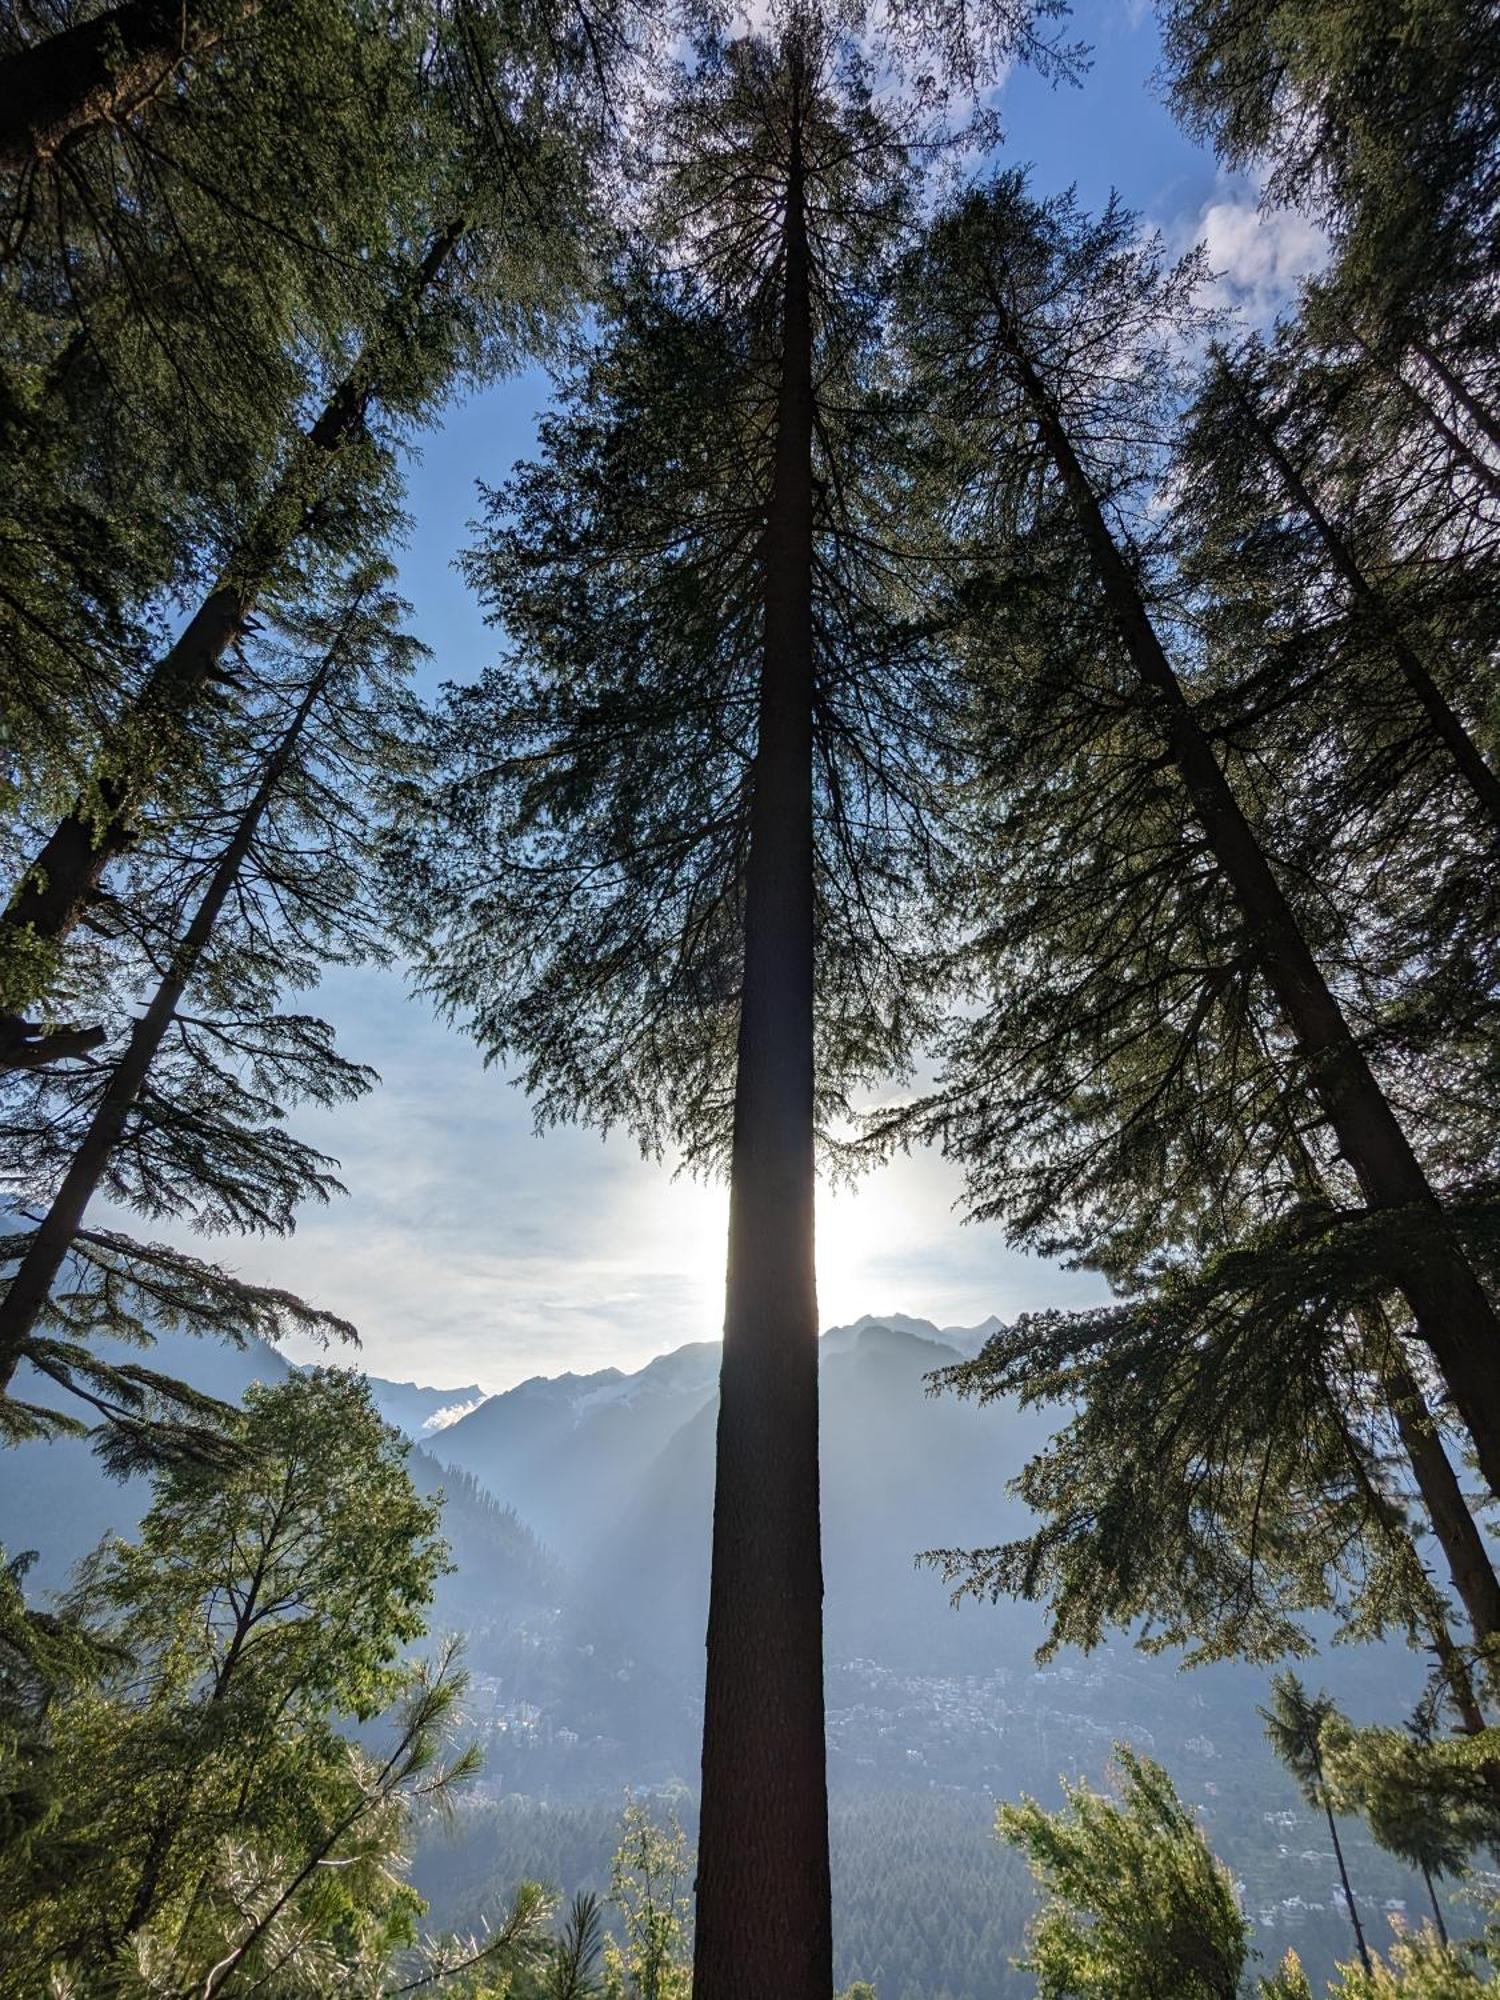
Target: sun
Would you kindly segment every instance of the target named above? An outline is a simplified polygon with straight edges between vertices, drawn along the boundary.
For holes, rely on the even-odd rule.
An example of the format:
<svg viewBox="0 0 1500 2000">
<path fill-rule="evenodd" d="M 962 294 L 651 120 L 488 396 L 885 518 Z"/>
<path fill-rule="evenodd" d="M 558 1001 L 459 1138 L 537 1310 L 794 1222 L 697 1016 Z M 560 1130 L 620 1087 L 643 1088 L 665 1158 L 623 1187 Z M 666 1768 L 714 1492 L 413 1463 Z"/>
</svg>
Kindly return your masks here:
<svg viewBox="0 0 1500 2000">
<path fill-rule="evenodd" d="M 887 1175 L 878 1172 L 854 1189 L 819 1186 L 816 1213 L 816 1254 L 820 1328 L 849 1322 L 864 1313 L 892 1310 L 904 1302 L 884 1297 L 891 1265 L 911 1233 L 911 1211 Z M 729 1197 L 723 1184 L 708 1185 L 682 1177 L 667 1184 L 656 1221 L 660 1252 L 669 1258 L 689 1292 L 694 1321 L 706 1328 L 702 1338 L 717 1338 L 723 1321 Z"/>
</svg>

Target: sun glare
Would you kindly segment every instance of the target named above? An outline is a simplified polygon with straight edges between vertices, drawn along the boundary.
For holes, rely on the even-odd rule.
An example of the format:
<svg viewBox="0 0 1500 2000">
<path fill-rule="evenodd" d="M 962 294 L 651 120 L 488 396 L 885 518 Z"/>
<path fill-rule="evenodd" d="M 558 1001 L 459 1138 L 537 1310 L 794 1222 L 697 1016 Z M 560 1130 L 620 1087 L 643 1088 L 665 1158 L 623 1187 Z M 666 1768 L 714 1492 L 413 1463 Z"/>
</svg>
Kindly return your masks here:
<svg viewBox="0 0 1500 2000">
<path fill-rule="evenodd" d="M 920 1304 L 884 1297 L 889 1260 L 899 1253 L 911 1230 L 908 1209 L 888 1175 L 877 1174 L 853 1190 L 819 1189 L 816 1218 L 818 1299 L 820 1327 L 846 1323 L 864 1313 L 896 1310 L 920 1311 Z M 677 1268 L 694 1296 L 694 1313 L 705 1329 L 702 1338 L 716 1338 L 723 1322 L 728 1200 L 726 1188 L 682 1179 L 667 1184 L 659 1212 L 653 1219 L 657 1253 Z"/>
</svg>

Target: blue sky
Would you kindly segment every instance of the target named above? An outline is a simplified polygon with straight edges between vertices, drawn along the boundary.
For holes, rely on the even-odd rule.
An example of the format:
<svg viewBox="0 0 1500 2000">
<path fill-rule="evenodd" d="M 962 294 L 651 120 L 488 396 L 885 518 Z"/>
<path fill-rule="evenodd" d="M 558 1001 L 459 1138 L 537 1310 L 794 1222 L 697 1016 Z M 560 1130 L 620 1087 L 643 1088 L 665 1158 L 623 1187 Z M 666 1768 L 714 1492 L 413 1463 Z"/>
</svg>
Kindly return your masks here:
<svg viewBox="0 0 1500 2000">
<path fill-rule="evenodd" d="M 406 997 L 398 972 L 357 972 L 330 977 L 319 998 L 349 1055 L 374 1064 L 385 1084 L 363 1104 L 297 1120 L 297 1129 L 341 1159 L 349 1197 L 306 1215 L 292 1241 L 223 1246 L 228 1261 L 354 1319 L 372 1372 L 446 1387 L 476 1382 L 492 1393 L 532 1374 L 636 1366 L 672 1345 L 718 1336 L 727 1201 L 722 1190 L 673 1179 L 669 1165 L 641 1160 L 628 1140 L 572 1130 L 534 1136 L 526 1102 L 459 1037 Z M 1253 184 L 1228 178 L 1176 128 L 1151 84 L 1159 54 L 1153 16 L 1138 0 L 1093 0 L 1074 9 L 1073 32 L 1093 46 L 1093 64 L 1079 89 L 1053 90 L 1027 71 L 1013 74 L 1000 94 L 1010 160 L 1030 162 L 1039 191 L 1075 186 L 1091 208 L 1115 188 L 1178 248 L 1206 240 L 1220 298 L 1258 320 L 1271 316 L 1318 254 L 1317 237 L 1297 216 L 1260 216 Z M 993 1226 L 960 1226 L 957 1175 L 927 1155 L 897 1162 L 852 1192 L 820 1198 L 819 1279 L 824 1324 L 895 1309 L 951 1324 L 1099 1298 L 1100 1282 L 1016 1255 Z M 416 526 L 403 562 L 403 585 L 434 658 L 433 680 L 471 677 L 498 645 L 452 566 L 476 511 L 475 480 L 495 483 L 529 447 L 547 383 L 532 375 L 497 386 L 450 410 L 411 468 L 409 508 Z"/>
</svg>

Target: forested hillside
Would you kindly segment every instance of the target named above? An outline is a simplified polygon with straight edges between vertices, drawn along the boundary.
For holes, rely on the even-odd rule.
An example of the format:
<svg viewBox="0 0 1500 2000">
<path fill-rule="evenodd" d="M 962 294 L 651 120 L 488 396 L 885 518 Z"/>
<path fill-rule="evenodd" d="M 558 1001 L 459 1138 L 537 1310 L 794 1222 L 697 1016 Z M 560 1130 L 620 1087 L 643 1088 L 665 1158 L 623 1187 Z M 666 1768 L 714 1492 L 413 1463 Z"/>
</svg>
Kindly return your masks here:
<svg viewBox="0 0 1500 2000">
<path fill-rule="evenodd" d="M 1470 2000 L 1500 1964 L 1500 682 L 1500 15 L 1479 0 L 756 0 L 18 0 L 0 18 L 0 2000 L 381 2000 L 428 1989 L 477 2000 Z M 972 1328 L 873 1315 L 823 1333 L 830 1294 L 965 1300 Z M 371 1058 L 400 996 L 416 1059 L 387 1090 Z"/>
<path fill-rule="evenodd" d="M 1162 1759 L 1237 1875 L 1262 1953 L 1292 1939 L 1316 1974 L 1347 1948 L 1325 1837 L 1268 1750 L 1257 1706 L 1270 1698 L 1266 1671 L 1226 1664 L 1184 1675 L 1178 1656 L 1148 1661 L 1120 1642 L 1037 1669 L 1032 1656 L 1046 1629 L 1033 1606 L 951 1606 L 941 1581 L 914 1558 L 941 1534 L 976 1536 L 1004 1519 L 1018 1532 L 1026 1516 L 1000 1489 L 1047 1433 L 1019 1410 L 983 1415 L 926 1394 L 928 1372 L 996 1329 L 945 1329 L 898 1316 L 830 1330 L 822 1339 L 828 1737 L 839 1979 L 875 1978 L 878 1991 L 976 2000 L 1032 1990 L 1009 1962 L 1032 1901 L 1023 1866 L 989 1837 L 996 1801 L 1027 1791 L 1053 1801 L 1061 1775 L 1103 1779 L 1113 1743 L 1124 1739 Z M 463 1634 L 471 1676 L 464 1724 L 486 1753 L 453 1829 L 431 1828 L 418 1847 L 413 1877 L 443 1927 L 471 1930 L 526 1878 L 606 1890 L 623 1797 L 636 1790 L 671 1801 L 691 1834 L 712 1473 L 712 1370 L 692 1347 L 628 1376 L 529 1382 L 494 1403 L 551 1408 L 554 1423 L 540 1464 L 523 1425 L 504 1449 L 498 1423 L 483 1426 L 490 1484 L 547 1517 L 550 1484 L 569 1492 L 606 1414 L 614 1505 L 563 1550 L 542 1552 L 519 1519 L 422 1450 L 408 1461 L 418 1492 L 446 1491 L 443 1525 L 456 1569 L 435 1584 L 432 1627 Z M 81 1556 L 103 1530 L 130 1531 L 143 1491 L 110 1482 L 68 1445 L 22 1449 L 0 1463 L 0 1503 L 19 1532 L 59 1556 Z M 1390 1646 L 1335 1652 L 1319 1665 L 1351 1714 L 1373 1720 L 1421 1691 L 1421 1662 Z M 238 1357 L 168 1339 L 164 1348 L 199 1387 L 237 1394 L 230 1379 L 282 1381 L 288 1371 L 269 1349 Z M 1415 1907 L 1420 1882 L 1352 1830 L 1351 1862 L 1366 1898 Z M 456 1425 L 431 1439 L 430 1452 L 469 1451 Z M 392 1386 L 372 1380 L 377 1405 Z"/>
</svg>

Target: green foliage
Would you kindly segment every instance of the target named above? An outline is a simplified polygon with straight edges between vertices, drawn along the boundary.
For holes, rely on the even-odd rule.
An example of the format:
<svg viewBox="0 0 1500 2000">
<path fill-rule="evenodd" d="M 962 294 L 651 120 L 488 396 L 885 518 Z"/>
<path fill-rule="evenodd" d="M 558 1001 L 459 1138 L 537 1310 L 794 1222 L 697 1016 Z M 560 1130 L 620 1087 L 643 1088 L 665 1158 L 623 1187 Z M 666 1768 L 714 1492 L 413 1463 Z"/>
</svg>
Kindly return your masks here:
<svg viewBox="0 0 1500 2000">
<path fill-rule="evenodd" d="M 1489 1729 L 1477 1736 L 1445 1739 L 1436 1735 L 1420 1716 L 1405 1731 L 1381 1726 L 1356 1728 L 1334 1712 L 1322 1722 L 1318 1738 L 1330 1796 L 1344 1810 L 1359 1813 L 1379 1845 L 1422 1872 L 1427 1881 L 1465 1873 L 1476 1851 L 1500 1843 L 1500 1798 L 1495 1784 L 1500 1733 Z"/>
<path fill-rule="evenodd" d="M 1144 2000 L 1235 2000 L 1248 1953 L 1248 1935 L 1231 1882 L 1161 1768 L 1120 1745 L 1116 1752 L 1119 1795 L 1113 1800 L 1081 1784 L 1065 1786 L 1065 1807 L 1051 1814 L 1033 1801 L 1000 1807 L 996 1825 L 999 1836 L 1023 1850 L 1046 1900 L 1029 1931 L 1026 1966 L 1036 1974 L 1039 2000 L 1112 2000 L 1123 1992 Z"/>
<path fill-rule="evenodd" d="M 27 1604 L 22 1586 L 33 1558 L 29 1553 L 0 1564 L 0 1855 L 8 1866 L 25 1866 L 38 1842 L 44 1841 L 59 1811 L 54 1711 L 71 1693 L 89 1686 L 120 1662 L 120 1654 L 73 1616 L 40 1611 Z"/>
<path fill-rule="evenodd" d="M 494 1057 L 514 1060 L 542 1121 L 578 1117 L 629 1127 L 650 1148 L 679 1145 L 693 1162 L 718 1163 L 728 1140 L 741 978 L 745 882 L 766 616 L 761 546 L 775 469 L 781 211 L 762 189 L 784 185 L 792 68 L 771 38 L 706 40 L 691 74 L 673 75 L 668 148 L 643 185 L 648 234 L 610 269 L 596 331 L 579 349 L 541 428 L 541 455 L 487 495 L 484 532 L 465 564 L 510 649 L 474 686 L 450 691 L 433 732 L 442 774 L 398 833 L 393 883 L 423 985 Z M 857 1089 L 903 1067 L 927 1020 L 921 955 L 943 913 L 949 691 L 937 668 L 924 611 L 903 406 L 884 384 L 881 351 L 888 265 L 912 219 L 914 127 L 879 101 L 872 78 L 830 23 L 808 17 L 807 95 L 798 112 L 811 249 L 817 417 L 813 447 L 818 1120 L 826 1132 Z"/>
<path fill-rule="evenodd" d="M 604 1990 L 608 2000 L 689 2000 L 691 1989 L 691 1895 L 694 1860 L 675 1815 L 661 1825 L 647 1804 L 632 1800 L 622 1816 L 620 1841 L 611 1867 L 610 1898 L 623 1921 L 623 1941 L 608 1940 L 603 1947 Z"/>
<path fill-rule="evenodd" d="M 1372 1347 L 1340 1313 L 1345 1284 L 1371 1284 L 1364 1231 L 1337 1232 L 1312 1213 L 1223 1254 L 1197 1272 L 1163 1278 L 1146 1304 L 1027 1316 L 993 1336 L 976 1358 L 939 1372 L 933 1384 L 986 1404 L 1007 1397 L 1069 1413 L 1012 1484 L 1041 1521 L 1027 1536 L 990 1549 L 933 1551 L 929 1558 L 966 1595 L 1015 1594 L 1047 1602 L 1051 1621 L 1047 1652 L 1066 1642 L 1094 1648 L 1110 1628 L 1136 1627 L 1137 1643 L 1152 1649 L 1184 1647 L 1193 1662 L 1234 1656 L 1267 1661 L 1310 1650 L 1308 1613 L 1333 1612 L 1353 1637 L 1394 1630 L 1425 1644 L 1439 1599 L 1414 1549 L 1387 1406 L 1371 1387 Z M 1333 1266 L 1325 1310 L 1308 1308 L 1308 1239 L 1327 1226 L 1330 1239 L 1311 1251 Z"/>
<path fill-rule="evenodd" d="M 247 1394 L 240 1459 L 232 1473 L 184 1466 L 161 1473 L 137 1543 L 108 1542 L 86 1568 L 78 1600 L 120 1663 L 54 1699 L 44 1773 L 52 1811 L 3 1889 L 6 1948 L 0 1990 L 27 1994 L 52 1970 L 87 1979 L 109 1967 L 125 1992 L 148 1990 L 154 1977 L 243 1978 L 288 1954 L 312 1994 L 341 1967 L 352 1977 L 414 1943 L 420 1905 L 395 1868 L 411 1811 L 436 1809 L 475 1764 L 472 1752 L 446 1748 L 462 1680 L 450 1650 L 427 1668 L 402 1656 L 424 1629 L 423 1614 L 444 1561 L 435 1506 L 414 1494 L 404 1463 L 408 1447 L 379 1420 L 358 1377 L 320 1371 Z M 340 1733 L 340 1725 L 373 1725 L 379 1716 L 386 1741 L 378 1748 Z"/>
<path fill-rule="evenodd" d="M 236 697 L 214 723 L 215 765 L 178 789 L 181 829 L 156 821 L 149 844 L 125 868 L 109 937 L 93 945 L 91 1002 L 123 1017 L 84 1060 L 47 1063 L 12 1082 L 0 1120 L 5 1157 L 0 1182 L 14 1206 L 43 1209 L 41 1227 L 8 1233 L 3 1253 L 22 1287 L 50 1241 L 56 1273 L 50 1297 L 3 1330 L 9 1366 L 21 1357 L 103 1418 L 98 1441 L 115 1470 L 127 1470 L 156 1454 L 211 1453 L 224 1416 L 152 1372 L 99 1363 L 86 1345 L 103 1333 L 149 1347 L 156 1328 L 185 1325 L 237 1339 L 298 1329 L 321 1340 L 350 1338 L 346 1322 L 171 1250 L 80 1226 L 87 1204 L 104 1195 L 152 1220 L 175 1216 L 202 1230 L 289 1230 L 298 1204 L 339 1190 L 331 1160 L 286 1130 L 286 1111 L 297 1099 L 328 1107 L 368 1090 L 374 1073 L 340 1056 L 327 1023 L 284 1005 L 288 989 L 310 987 L 325 964 L 383 957 L 389 947 L 370 893 L 372 826 L 383 790 L 411 770 L 414 711 L 406 681 L 419 650 L 401 628 L 406 606 L 391 592 L 389 565 L 376 557 L 307 581 L 308 600 L 268 622 L 242 653 Z M 5 1426 L 19 1437 L 65 1425 L 9 1398 L 2 1407 Z"/>
<path fill-rule="evenodd" d="M 1266 955 L 1271 928 L 1328 968 L 1328 1005 L 1374 1065 L 1368 1101 L 1386 1097 L 1473 1272 L 1495 1268 L 1494 1130 L 1487 1114 L 1493 969 L 1485 829 L 1466 791 L 1455 806 L 1451 753 L 1392 653 L 1421 644 L 1439 697 L 1485 685 L 1494 536 L 1464 494 L 1447 510 L 1416 409 L 1389 464 L 1341 428 L 1336 385 L 1289 368 L 1264 431 L 1233 401 L 1240 368 L 1211 363 L 1184 443 L 1185 354 L 1206 332 L 1191 264 L 1173 264 L 1115 205 L 1094 219 L 1006 174 L 939 216 L 909 268 L 905 336 L 937 430 L 938 478 L 962 569 L 947 643 L 969 687 L 980 782 L 966 795 L 966 830 L 984 912 L 961 959 L 973 982 L 930 1097 L 875 1120 L 875 1140 L 936 1139 L 963 1162 L 972 1213 L 1004 1222 L 1014 1242 L 1098 1269 L 1131 1303 L 1026 1322 L 945 1379 L 963 1392 L 1060 1406 L 1063 1427 L 1014 1483 L 1043 1519 L 1024 1541 L 935 1555 L 961 1589 L 1042 1597 L 1053 1612 L 1052 1641 L 1094 1645 L 1111 1625 L 1203 1658 L 1305 1651 L 1309 1613 L 1333 1613 L 1350 1637 L 1396 1630 L 1452 1659 L 1448 1601 L 1418 1552 L 1424 1509 L 1466 1514 L 1438 1421 L 1424 1414 L 1443 1389 L 1418 1353 L 1401 1274 L 1429 1252 L 1431 1222 L 1369 1197 L 1308 1037 Z M 1331 518 L 1372 577 L 1350 583 L 1306 499 L 1277 474 L 1273 447 L 1334 478 Z M 1232 820 L 1242 851 L 1257 850 L 1284 915 L 1253 918 L 1220 836 Z M 1494 1614 L 1470 1586 L 1463 1602 L 1481 1655 Z M 1192 735 L 1209 775 L 1193 788 L 1179 746 Z M 1142 651 L 1161 662 L 1162 686 L 1137 669 Z"/>
<path fill-rule="evenodd" d="M 1289 1951 L 1275 1973 L 1261 1979 L 1259 1989 L 1261 2000 L 1315 2000 L 1311 1988 L 1296 1954 Z"/>
<path fill-rule="evenodd" d="M 1478 2000 L 1478 1996 L 1491 1991 L 1491 1982 L 1483 1976 L 1469 1953 L 1447 1947 L 1427 1931 L 1397 1940 L 1383 1960 L 1378 1959 L 1371 1973 L 1345 1966 L 1336 1993 L 1337 2000 Z"/>
<path fill-rule="evenodd" d="M 543 2000 L 595 2000 L 603 1990 L 600 1974 L 605 1949 L 602 1906 L 595 1892 L 579 1890 L 574 1895 L 554 1943 L 551 1962 L 539 1986 Z"/>
</svg>

